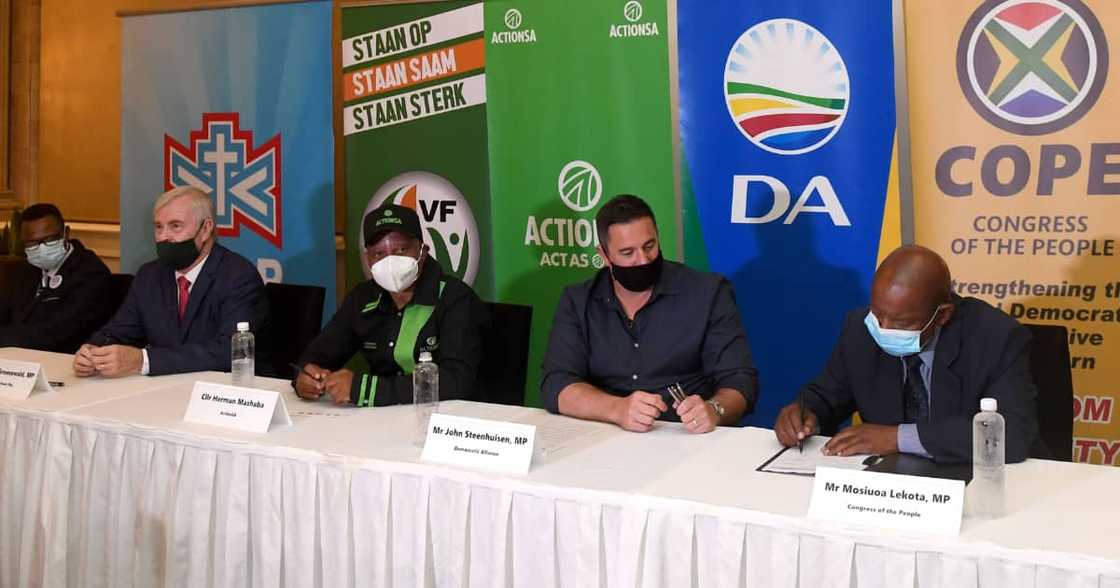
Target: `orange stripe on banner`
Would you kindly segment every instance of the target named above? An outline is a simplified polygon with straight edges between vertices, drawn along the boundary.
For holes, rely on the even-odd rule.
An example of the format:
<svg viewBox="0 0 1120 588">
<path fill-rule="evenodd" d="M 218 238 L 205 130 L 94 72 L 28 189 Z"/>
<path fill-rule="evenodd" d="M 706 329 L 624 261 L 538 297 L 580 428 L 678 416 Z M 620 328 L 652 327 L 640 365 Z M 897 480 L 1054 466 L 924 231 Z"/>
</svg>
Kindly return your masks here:
<svg viewBox="0 0 1120 588">
<path fill-rule="evenodd" d="M 901 208 L 899 183 L 898 138 L 896 133 L 894 140 L 887 187 L 885 198 L 883 218 L 877 260 L 877 266 L 887 255 L 902 245 L 901 226 Z"/>
<path fill-rule="evenodd" d="M 343 74 L 343 93 L 345 102 L 396 91 L 427 82 L 437 80 L 484 67 L 485 63 L 485 48 L 484 39 L 480 38 L 458 44 L 357 70 Z"/>
</svg>

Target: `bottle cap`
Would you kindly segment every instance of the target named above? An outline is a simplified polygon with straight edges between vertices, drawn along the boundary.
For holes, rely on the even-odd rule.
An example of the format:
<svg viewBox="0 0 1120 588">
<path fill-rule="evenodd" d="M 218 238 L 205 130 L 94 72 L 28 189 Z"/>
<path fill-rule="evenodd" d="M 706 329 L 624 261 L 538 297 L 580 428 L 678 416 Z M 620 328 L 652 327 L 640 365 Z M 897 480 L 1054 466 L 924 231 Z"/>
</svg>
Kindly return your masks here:
<svg viewBox="0 0 1120 588">
<path fill-rule="evenodd" d="M 986 411 L 993 412 L 997 411 L 997 400 L 994 398 L 982 398 L 980 403 L 980 407 L 982 411 Z"/>
<path fill-rule="evenodd" d="M 419 361 L 422 362 L 430 362 L 432 361 L 432 357 L 430 353 L 431 352 L 421 352 L 419 356 Z"/>
<path fill-rule="evenodd" d="M 249 323 L 247 322 L 241 322 L 237 323 L 237 330 L 240 332 L 248 332 L 249 330 Z"/>
</svg>

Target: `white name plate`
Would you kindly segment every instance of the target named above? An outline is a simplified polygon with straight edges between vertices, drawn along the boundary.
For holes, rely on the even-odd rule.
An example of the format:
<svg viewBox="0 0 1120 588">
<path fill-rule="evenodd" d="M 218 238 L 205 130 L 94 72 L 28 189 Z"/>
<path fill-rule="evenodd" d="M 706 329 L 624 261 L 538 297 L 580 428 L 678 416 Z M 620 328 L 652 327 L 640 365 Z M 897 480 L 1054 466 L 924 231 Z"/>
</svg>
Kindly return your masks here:
<svg viewBox="0 0 1120 588">
<path fill-rule="evenodd" d="M 285 402 L 278 392 L 197 381 L 194 386 L 187 410 L 183 418 L 184 422 L 195 423 L 228 428 L 258 433 L 266 433 L 272 425 L 288 425 L 292 424 Z"/>
<path fill-rule="evenodd" d="M 0 360 L 0 397 L 12 399 L 26 399 L 34 392 L 44 392 L 53 390 L 40 364 L 13 360 Z"/>
<path fill-rule="evenodd" d="M 853 470 L 817 467 L 808 518 L 865 524 L 871 526 L 959 536 L 965 485 L 963 481 Z"/>
<path fill-rule="evenodd" d="M 425 445 L 421 456 L 423 460 L 453 465 L 524 475 L 528 472 L 532 458 L 536 427 L 528 425 L 455 416 L 435 413 L 431 415 Z"/>
</svg>

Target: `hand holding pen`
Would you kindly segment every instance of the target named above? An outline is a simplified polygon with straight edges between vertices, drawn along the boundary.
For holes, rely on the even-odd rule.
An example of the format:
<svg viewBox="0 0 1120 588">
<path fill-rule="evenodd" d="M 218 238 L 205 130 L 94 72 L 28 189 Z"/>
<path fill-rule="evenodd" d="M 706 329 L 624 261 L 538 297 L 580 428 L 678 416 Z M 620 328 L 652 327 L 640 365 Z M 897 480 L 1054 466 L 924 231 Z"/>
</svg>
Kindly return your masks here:
<svg viewBox="0 0 1120 588">
<path fill-rule="evenodd" d="M 779 441 L 783 446 L 790 447 L 797 445 L 799 450 L 803 450 L 804 441 L 816 433 L 819 426 L 817 417 L 812 410 L 804 405 L 803 399 L 799 394 L 797 402 L 788 405 L 782 409 L 775 424 L 775 433 Z"/>
<path fill-rule="evenodd" d="M 331 370 L 326 370 L 312 363 L 308 363 L 301 367 L 297 364 L 290 364 L 292 368 L 299 372 L 295 385 L 295 389 L 298 396 L 305 400 L 316 400 L 326 392 L 326 380 L 331 374 Z"/>
</svg>

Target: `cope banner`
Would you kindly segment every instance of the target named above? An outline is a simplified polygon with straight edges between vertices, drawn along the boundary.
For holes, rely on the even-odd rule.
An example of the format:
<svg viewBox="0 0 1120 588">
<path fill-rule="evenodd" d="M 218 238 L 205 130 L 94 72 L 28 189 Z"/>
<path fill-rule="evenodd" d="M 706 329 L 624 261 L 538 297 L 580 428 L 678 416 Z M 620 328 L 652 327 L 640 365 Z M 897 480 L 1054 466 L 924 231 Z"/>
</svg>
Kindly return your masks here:
<svg viewBox="0 0 1120 588">
<path fill-rule="evenodd" d="M 762 394 L 752 422 L 771 427 L 779 408 L 793 400 L 798 389 L 819 372 L 834 345 L 846 311 L 868 303 L 870 283 L 881 250 L 888 253 L 898 242 L 891 2 L 860 3 L 859 11 L 837 2 L 770 0 L 679 0 L 678 7 L 681 136 L 683 148 L 686 252 L 690 265 L 706 264 L 732 281 L 760 374 Z"/>
<path fill-rule="evenodd" d="M 1113 108 L 1120 96 L 1115 76 L 1110 75 L 1112 32 L 1120 30 L 1120 5 L 1110 1 L 1052 0 L 990 0 L 982 2 L 906 2 L 911 135 L 915 192 L 915 239 L 945 255 L 953 273 L 956 293 L 985 299 L 1024 323 L 1061 324 L 1068 327 L 1075 397 L 1074 460 L 1120 465 L 1120 424 L 1114 419 L 1120 369 L 1116 361 L 1120 347 L 1120 286 L 1116 244 L 1120 214 L 1120 119 Z"/>
<path fill-rule="evenodd" d="M 331 3 L 308 2 L 127 17 L 122 20 L 121 264 L 123 271 L 132 272 L 155 256 L 152 229 L 152 204 L 161 193 L 176 186 L 193 185 L 213 195 L 219 242 L 254 262 L 266 282 L 284 282 L 324 286 L 327 290 L 324 317 L 331 316 L 334 307 L 333 152 L 330 69 L 322 66 L 330 61 Z"/>
<path fill-rule="evenodd" d="M 481 2 L 444 2 L 423 4 L 349 7 L 342 9 L 342 85 L 348 204 L 349 284 L 371 278 L 370 265 L 364 254 L 362 221 L 366 213 L 388 201 L 415 209 L 421 221 L 425 244 L 444 269 L 472 285 L 484 300 L 492 296 L 489 166 L 487 150 L 487 80 L 485 42 L 483 38 L 483 6 Z"/>
<path fill-rule="evenodd" d="M 604 203 L 619 193 L 637 194 L 648 202 L 658 220 L 661 248 L 666 258 L 674 258 L 678 246 L 672 148 L 673 142 L 666 1 L 586 0 L 563 2 L 532 0 L 487 0 L 486 14 L 490 115 L 489 135 L 494 207 L 494 259 L 498 299 L 534 307 L 529 362 L 527 403 L 539 406 L 539 371 L 557 303 L 564 286 L 589 279 L 604 265 L 596 250 L 595 215 Z"/>
</svg>

